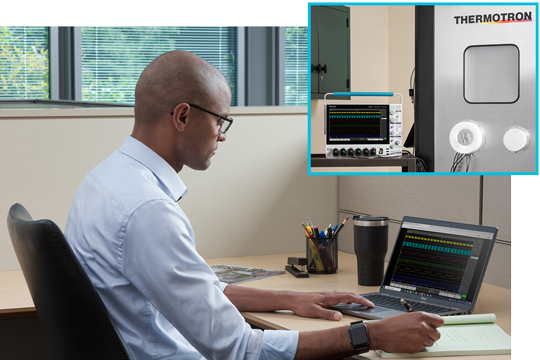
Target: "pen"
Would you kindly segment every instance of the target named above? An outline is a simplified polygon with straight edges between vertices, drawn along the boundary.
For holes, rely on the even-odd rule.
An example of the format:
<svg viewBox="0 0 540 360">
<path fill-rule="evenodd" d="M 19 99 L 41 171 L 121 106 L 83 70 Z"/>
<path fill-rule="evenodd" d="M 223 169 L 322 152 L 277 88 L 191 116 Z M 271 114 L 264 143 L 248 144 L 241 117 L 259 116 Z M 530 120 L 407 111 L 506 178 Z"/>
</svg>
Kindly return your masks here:
<svg viewBox="0 0 540 360">
<path fill-rule="evenodd" d="M 346 218 L 339 227 L 335 233 L 334 236 L 337 236 L 340 231 L 348 220 L 349 218 L 349 216 L 346 217 Z"/>
<path fill-rule="evenodd" d="M 302 225 L 308 237 L 312 237 L 313 236 L 310 231 L 303 222 Z"/>
<path fill-rule="evenodd" d="M 412 306 L 407 303 L 404 299 L 399 300 L 401 301 L 401 302 L 407 310 L 409 312 L 414 312 L 414 310 Z"/>
<path fill-rule="evenodd" d="M 321 240 L 323 247 L 327 247 L 328 245 L 328 239 L 327 241 L 325 233 L 324 231 L 320 231 L 319 234 L 321 236 L 319 236 Z"/>
<path fill-rule="evenodd" d="M 333 236 L 332 226 L 330 223 L 328 227 L 325 231 L 326 238 L 327 237 L 329 238 Z"/>
</svg>

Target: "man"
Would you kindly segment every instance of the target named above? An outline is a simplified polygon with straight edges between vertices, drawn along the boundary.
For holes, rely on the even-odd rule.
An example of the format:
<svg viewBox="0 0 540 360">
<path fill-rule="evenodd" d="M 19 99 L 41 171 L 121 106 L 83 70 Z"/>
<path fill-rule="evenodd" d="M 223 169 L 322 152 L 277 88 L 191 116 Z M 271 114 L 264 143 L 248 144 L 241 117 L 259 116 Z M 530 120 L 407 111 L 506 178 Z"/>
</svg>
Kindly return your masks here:
<svg viewBox="0 0 540 360">
<path fill-rule="evenodd" d="M 194 234 L 188 219 L 176 202 L 187 194 L 187 189 L 178 176 L 184 165 L 196 170 L 207 170 L 232 121 L 227 117 L 230 109 L 231 93 L 224 77 L 216 68 L 197 56 L 183 51 L 173 51 L 159 56 L 142 72 L 135 91 L 135 123 L 132 135 L 127 138 L 120 149 L 91 171 L 83 181 L 72 204 L 66 228 L 66 236 L 109 311 L 114 321 L 136 359 L 332 359 L 356 354 L 349 340 L 349 325 L 330 330 L 307 332 L 251 330 L 238 311 L 268 311 L 288 309 L 301 316 L 318 317 L 339 321 L 343 315 L 324 307 L 342 302 L 354 302 L 372 306 L 371 302 L 355 294 L 338 292 L 304 293 L 261 291 L 221 283 L 195 249 Z M 444 323 L 440 317 L 423 313 L 413 313 L 366 324 L 370 341 L 369 348 L 403 352 L 417 352 L 434 343 L 440 336 L 436 328 Z"/>
</svg>

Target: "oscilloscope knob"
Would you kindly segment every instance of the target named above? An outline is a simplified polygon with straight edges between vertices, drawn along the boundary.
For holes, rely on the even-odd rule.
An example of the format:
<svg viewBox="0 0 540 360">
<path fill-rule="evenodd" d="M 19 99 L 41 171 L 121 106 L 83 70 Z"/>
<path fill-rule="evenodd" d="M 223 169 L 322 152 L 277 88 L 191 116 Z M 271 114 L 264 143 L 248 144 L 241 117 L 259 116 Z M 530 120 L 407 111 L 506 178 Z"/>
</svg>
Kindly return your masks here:
<svg viewBox="0 0 540 360">
<path fill-rule="evenodd" d="M 337 156 L 335 157 L 339 156 L 339 150 L 336 148 L 334 148 L 332 154 L 333 152 L 333 156 Z"/>
<path fill-rule="evenodd" d="M 349 150 L 348 148 L 348 156 L 353 157 L 354 155 L 354 151 L 351 147 Z"/>
<path fill-rule="evenodd" d="M 364 148 L 363 151 L 363 156 L 369 156 L 369 150 L 368 148 Z"/>
<path fill-rule="evenodd" d="M 355 153 L 356 156 L 362 156 L 362 150 L 360 148 L 356 148 Z"/>
<path fill-rule="evenodd" d="M 371 148 L 370 150 L 370 154 L 371 156 L 375 156 L 376 154 L 376 150 L 375 148 Z"/>
<path fill-rule="evenodd" d="M 346 149 L 342 148 L 340 151 L 340 155 L 342 156 L 346 156 L 347 152 L 346 154 Z"/>
</svg>

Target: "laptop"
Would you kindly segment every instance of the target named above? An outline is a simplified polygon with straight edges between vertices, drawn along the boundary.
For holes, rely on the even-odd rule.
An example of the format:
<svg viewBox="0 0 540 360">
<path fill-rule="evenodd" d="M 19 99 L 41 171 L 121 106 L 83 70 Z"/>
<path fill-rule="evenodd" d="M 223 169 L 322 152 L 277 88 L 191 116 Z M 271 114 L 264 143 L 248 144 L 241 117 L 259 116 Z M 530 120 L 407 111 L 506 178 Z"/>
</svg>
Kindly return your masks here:
<svg viewBox="0 0 540 360">
<path fill-rule="evenodd" d="M 368 308 L 359 304 L 339 304 L 331 308 L 338 310 L 346 314 L 368 319 L 380 319 L 408 312 L 399 300 L 403 299 L 417 311 L 426 311 L 443 316 L 448 315 L 469 314 L 473 312 L 497 234 L 499 228 L 493 227 L 411 217 L 405 216 L 403 220 L 379 291 L 374 293 L 360 294 L 374 303 L 376 308 Z"/>
</svg>

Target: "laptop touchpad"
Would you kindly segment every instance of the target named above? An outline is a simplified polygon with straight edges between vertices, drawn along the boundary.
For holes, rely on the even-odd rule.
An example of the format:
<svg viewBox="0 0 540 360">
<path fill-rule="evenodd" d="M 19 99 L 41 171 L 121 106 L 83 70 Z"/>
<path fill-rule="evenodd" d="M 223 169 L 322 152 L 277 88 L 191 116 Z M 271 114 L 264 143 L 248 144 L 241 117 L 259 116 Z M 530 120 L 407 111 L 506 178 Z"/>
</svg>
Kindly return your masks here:
<svg viewBox="0 0 540 360">
<path fill-rule="evenodd" d="M 394 313 L 394 312 L 386 308 L 380 307 L 375 306 L 374 308 L 370 308 L 366 306 L 358 304 L 351 304 L 341 303 L 331 308 L 333 308 L 342 311 L 352 311 L 365 314 L 374 315 L 379 315 L 379 316 L 383 313 Z"/>
</svg>

